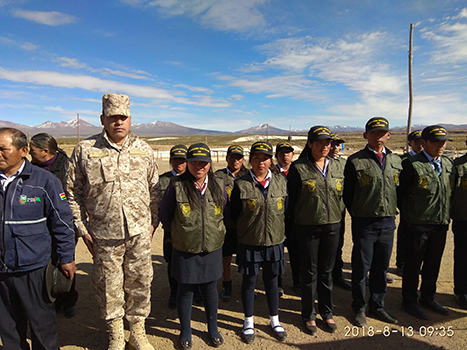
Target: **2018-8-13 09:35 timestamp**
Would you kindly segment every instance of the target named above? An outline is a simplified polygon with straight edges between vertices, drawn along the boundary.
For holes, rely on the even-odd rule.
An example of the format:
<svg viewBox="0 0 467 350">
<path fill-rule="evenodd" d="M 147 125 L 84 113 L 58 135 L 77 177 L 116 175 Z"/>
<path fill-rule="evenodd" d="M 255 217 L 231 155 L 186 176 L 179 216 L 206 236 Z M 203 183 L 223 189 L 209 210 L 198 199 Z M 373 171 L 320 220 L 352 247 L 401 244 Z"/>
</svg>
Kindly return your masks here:
<svg viewBox="0 0 467 350">
<path fill-rule="evenodd" d="M 386 337 L 393 335 L 399 335 L 403 337 L 412 337 L 417 335 L 421 337 L 431 337 L 435 336 L 444 337 L 450 337 L 454 336 L 454 330 L 452 326 L 421 326 L 417 329 L 411 326 L 399 326 L 398 328 L 386 326 L 381 329 L 371 326 L 358 327 L 356 326 L 345 326 L 344 329 L 346 337 L 353 337 L 366 336 L 371 337 L 377 335 L 382 335 Z"/>
</svg>

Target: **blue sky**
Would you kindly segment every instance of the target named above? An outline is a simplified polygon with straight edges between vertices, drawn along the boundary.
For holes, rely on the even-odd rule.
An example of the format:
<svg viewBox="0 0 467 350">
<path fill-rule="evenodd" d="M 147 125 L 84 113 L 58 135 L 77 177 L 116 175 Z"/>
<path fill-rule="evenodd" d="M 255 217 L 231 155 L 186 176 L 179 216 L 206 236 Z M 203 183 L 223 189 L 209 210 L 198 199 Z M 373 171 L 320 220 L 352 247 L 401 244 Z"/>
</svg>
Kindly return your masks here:
<svg viewBox="0 0 467 350">
<path fill-rule="evenodd" d="M 83 119 L 98 126 L 102 95 L 108 91 L 130 94 L 132 123 L 146 123 L 158 120 L 204 129 L 234 131 L 265 123 L 284 129 L 306 129 L 316 124 L 362 126 L 371 116 L 385 116 L 392 126 L 406 125 L 408 109 L 408 43 L 410 22 L 415 24 L 413 71 L 414 99 L 413 124 L 467 123 L 467 5 L 465 0 L 367 1 L 335 0 L 193 0 L 49 1 L 0 0 L 0 119 L 28 125 L 37 125 L 48 120 L 56 122 L 72 120 L 78 112 Z"/>
</svg>

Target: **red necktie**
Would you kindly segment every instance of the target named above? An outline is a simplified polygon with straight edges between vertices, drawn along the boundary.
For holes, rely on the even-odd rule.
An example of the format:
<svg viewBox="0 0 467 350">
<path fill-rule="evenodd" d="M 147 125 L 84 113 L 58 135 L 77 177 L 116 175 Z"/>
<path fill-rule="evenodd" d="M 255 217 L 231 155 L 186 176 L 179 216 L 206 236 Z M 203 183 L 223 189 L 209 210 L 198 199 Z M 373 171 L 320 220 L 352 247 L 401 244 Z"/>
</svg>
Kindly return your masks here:
<svg viewBox="0 0 467 350">
<path fill-rule="evenodd" d="M 258 181 L 263 187 L 264 189 L 269 180 L 267 177 L 265 180 L 261 181 L 258 180 Z"/>
<path fill-rule="evenodd" d="M 383 153 L 382 152 L 380 153 L 376 153 L 377 156 L 381 164 L 383 161 Z"/>
</svg>

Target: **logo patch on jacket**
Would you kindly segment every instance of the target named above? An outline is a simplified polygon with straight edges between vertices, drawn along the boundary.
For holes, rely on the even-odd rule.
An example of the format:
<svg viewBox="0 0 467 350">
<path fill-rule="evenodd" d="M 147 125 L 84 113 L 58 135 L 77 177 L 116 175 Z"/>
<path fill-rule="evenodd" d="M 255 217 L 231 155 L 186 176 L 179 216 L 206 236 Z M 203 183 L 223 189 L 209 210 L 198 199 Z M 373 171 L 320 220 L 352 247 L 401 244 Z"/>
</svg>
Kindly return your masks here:
<svg viewBox="0 0 467 350">
<path fill-rule="evenodd" d="M 248 199 L 246 203 L 247 206 L 250 211 L 254 211 L 254 210 L 256 206 L 256 200 L 254 199 Z"/>
<path fill-rule="evenodd" d="M 277 198 L 277 208 L 278 210 L 282 210 L 283 208 L 284 199 L 282 196 L 281 198 Z"/>
<path fill-rule="evenodd" d="M 184 203 L 180 205 L 180 207 L 181 211 L 184 217 L 189 217 L 190 215 L 191 209 L 190 204 L 186 203 Z"/>
<path fill-rule="evenodd" d="M 41 199 L 38 197 L 31 197 L 29 198 L 25 195 L 21 195 L 19 198 L 19 203 L 22 204 L 30 203 L 41 202 Z"/>
<path fill-rule="evenodd" d="M 419 187 L 423 189 L 426 189 L 428 184 L 428 179 L 427 177 L 423 177 L 419 179 Z"/>
<path fill-rule="evenodd" d="M 337 191 L 342 191 L 343 186 L 343 182 L 342 179 L 336 179 L 336 187 Z"/>
<path fill-rule="evenodd" d="M 316 183 L 315 180 L 308 180 L 306 184 L 307 186 L 307 188 L 309 192 L 313 192 L 314 191 L 316 187 Z"/>
<path fill-rule="evenodd" d="M 66 200 L 66 195 L 64 193 L 60 193 L 60 196 L 61 200 Z"/>
</svg>

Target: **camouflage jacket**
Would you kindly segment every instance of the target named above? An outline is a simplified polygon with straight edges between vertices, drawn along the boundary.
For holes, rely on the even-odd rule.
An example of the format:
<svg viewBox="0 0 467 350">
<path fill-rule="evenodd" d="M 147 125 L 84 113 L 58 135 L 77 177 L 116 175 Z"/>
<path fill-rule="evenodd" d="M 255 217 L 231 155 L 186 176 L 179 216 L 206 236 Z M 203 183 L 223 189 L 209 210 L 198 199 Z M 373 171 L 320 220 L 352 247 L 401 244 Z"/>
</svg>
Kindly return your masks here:
<svg viewBox="0 0 467 350">
<path fill-rule="evenodd" d="M 131 131 L 120 149 L 116 144 L 111 141 L 104 131 L 80 142 L 75 147 L 69 165 L 67 183 L 67 194 L 78 236 L 82 236 L 88 233 L 94 238 L 101 239 L 125 239 L 127 230 L 130 237 L 143 233 L 149 233 L 151 224 L 156 228 L 159 222 L 158 215 L 158 208 L 160 200 L 160 189 L 158 181 L 158 168 L 153 151 L 147 143 L 141 140 Z"/>
</svg>

